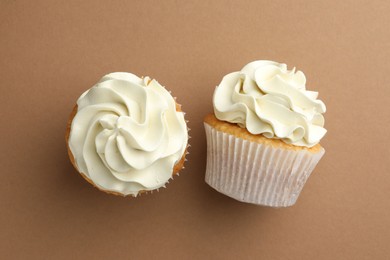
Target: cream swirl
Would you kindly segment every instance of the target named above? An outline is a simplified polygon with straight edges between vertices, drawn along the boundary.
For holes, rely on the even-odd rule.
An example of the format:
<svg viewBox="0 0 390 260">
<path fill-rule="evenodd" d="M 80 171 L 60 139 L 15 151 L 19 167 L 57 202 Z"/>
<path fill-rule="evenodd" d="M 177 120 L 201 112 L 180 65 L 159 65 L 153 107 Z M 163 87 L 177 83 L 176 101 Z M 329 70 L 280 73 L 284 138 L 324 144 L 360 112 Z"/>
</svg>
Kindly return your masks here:
<svg viewBox="0 0 390 260">
<path fill-rule="evenodd" d="M 72 122 L 69 140 L 69 147 L 75 159 L 76 164 L 79 171 L 101 189 L 127 195 L 135 196 L 142 190 L 152 190 L 162 187 L 172 176 L 174 166 L 182 157 L 187 146 L 188 134 L 183 112 L 176 111 L 176 102 L 167 90 L 156 81 L 146 77 L 142 79 L 132 74 L 119 72 L 106 75 L 93 87 L 81 95 L 77 102 L 78 110 Z"/>
<path fill-rule="evenodd" d="M 225 76 L 219 86 L 216 87 L 213 98 L 214 110 L 216 117 L 220 120 L 236 123 L 241 127 L 246 128 L 251 134 L 262 134 L 269 138 L 276 138 L 281 139 L 285 142 L 294 145 L 311 147 L 318 143 L 325 134 L 323 113 L 327 110 L 322 101 L 317 99 L 319 92 L 309 91 L 305 89 L 306 79 L 304 74 L 300 71 L 288 70 L 287 65 L 271 61 L 259 60 L 247 64 L 241 71 L 231 73 Z"/>
</svg>

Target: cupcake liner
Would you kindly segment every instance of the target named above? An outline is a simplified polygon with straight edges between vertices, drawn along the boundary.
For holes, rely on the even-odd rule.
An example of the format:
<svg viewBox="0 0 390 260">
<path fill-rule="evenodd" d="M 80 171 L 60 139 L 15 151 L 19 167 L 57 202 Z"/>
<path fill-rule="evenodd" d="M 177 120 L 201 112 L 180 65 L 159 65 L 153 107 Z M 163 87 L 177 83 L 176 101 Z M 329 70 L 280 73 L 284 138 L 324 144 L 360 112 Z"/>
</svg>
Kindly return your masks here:
<svg viewBox="0 0 390 260">
<path fill-rule="evenodd" d="M 279 148 L 269 145 L 252 142 L 218 130 L 205 123 L 205 127 L 207 140 L 207 163 L 205 180 L 211 187 L 224 194 L 237 200 L 248 203 L 273 207 L 283 207 L 292 206 L 296 201 L 305 183 L 313 170 L 325 152 L 323 148 L 318 152 L 314 153 L 306 150 L 290 150 Z"/>
</svg>

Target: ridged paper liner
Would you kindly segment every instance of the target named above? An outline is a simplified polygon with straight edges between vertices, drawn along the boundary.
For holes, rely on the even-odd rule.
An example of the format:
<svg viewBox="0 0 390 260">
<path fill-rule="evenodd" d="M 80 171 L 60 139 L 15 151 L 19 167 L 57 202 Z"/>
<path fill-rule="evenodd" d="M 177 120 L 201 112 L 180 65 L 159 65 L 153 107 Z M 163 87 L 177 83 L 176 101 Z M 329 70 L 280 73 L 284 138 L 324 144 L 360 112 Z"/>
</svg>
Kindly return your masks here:
<svg viewBox="0 0 390 260">
<path fill-rule="evenodd" d="M 239 201 L 261 205 L 275 207 L 285 207 L 294 205 L 305 183 L 313 170 L 325 152 L 323 148 L 318 152 L 314 153 L 306 150 L 289 150 L 272 146 L 249 141 L 217 130 L 211 126 L 205 123 L 205 127 L 207 140 L 207 163 L 205 181 L 213 188 L 222 193 Z"/>
</svg>

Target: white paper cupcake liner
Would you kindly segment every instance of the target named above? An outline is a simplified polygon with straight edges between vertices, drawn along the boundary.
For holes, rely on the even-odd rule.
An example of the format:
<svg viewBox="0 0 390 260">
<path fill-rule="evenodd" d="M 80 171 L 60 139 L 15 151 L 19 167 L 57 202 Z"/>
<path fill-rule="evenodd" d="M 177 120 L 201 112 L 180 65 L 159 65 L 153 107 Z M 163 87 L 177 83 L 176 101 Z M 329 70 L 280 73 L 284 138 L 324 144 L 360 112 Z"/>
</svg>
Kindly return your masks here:
<svg viewBox="0 0 390 260">
<path fill-rule="evenodd" d="M 207 140 L 207 163 L 205 181 L 213 188 L 222 193 L 239 201 L 261 205 L 275 207 L 285 207 L 294 205 L 305 183 L 313 170 L 325 152 L 322 147 L 320 152 L 314 153 L 304 150 L 299 151 L 276 148 L 270 145 L 261 144 L 242 139 L 218 130 L 205 123 L 205 127 Z"/>
</svg>

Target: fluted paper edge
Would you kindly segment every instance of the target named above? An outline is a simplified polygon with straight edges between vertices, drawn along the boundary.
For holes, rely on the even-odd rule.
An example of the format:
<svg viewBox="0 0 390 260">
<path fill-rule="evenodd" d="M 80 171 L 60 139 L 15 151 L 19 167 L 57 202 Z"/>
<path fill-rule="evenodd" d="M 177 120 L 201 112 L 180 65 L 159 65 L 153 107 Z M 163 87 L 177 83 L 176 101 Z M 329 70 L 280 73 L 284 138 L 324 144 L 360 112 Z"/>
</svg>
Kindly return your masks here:
<svg viewBox="0 0 390 260">
<path fill-rule="evenodd" d="M 326 151 L 322 147 L 319 152 L 315 153 L 304 150 L 297 151 L 274 147 L 269 145 L 252 142 L 218 130 L 204 122 L 207 141 L 207 162 L 205 180 L 210 186 L 221 193 L 240 201 L 248 203 L 273 207 L 286 207 L 294 205 L 304 185 L 317 164 Z"/>
</svg>

